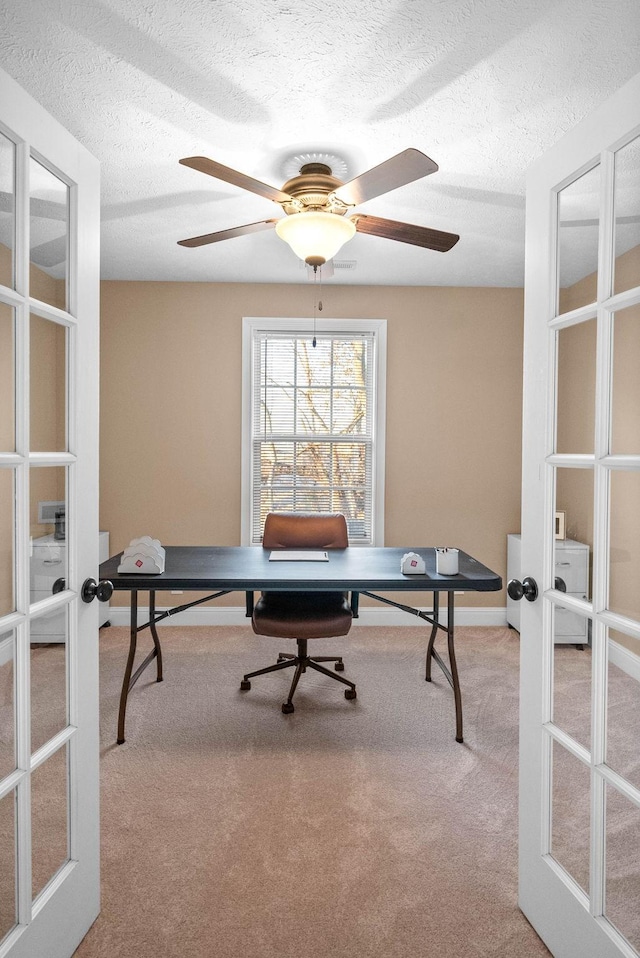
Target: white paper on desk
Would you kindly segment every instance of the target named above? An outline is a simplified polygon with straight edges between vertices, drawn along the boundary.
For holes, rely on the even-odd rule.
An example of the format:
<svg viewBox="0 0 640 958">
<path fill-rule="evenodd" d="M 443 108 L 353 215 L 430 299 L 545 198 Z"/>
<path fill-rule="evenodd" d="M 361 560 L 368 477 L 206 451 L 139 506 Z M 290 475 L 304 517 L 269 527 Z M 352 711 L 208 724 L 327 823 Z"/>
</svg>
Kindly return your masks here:
<svg viewBox="0 0 640 958">
<path fill-rule="evenodd" d="M 328 553 L 324 551 L 310 551 L 288 550 L 278 550 L 270 552 L 269 561 L 328 561 Z"/>
</svg>

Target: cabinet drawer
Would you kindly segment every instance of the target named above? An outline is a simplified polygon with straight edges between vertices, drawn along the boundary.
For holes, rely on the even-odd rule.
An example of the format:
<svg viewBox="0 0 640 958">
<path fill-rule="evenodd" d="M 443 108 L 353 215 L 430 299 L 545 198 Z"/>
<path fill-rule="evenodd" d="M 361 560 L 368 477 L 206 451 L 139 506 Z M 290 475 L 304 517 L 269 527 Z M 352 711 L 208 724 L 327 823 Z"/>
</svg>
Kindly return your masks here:
<svg viewBox="0 0 640 958">
<path fill-rule="evenodd" d="M 54 636 L 60 641 L 64 641 L 66 636 L 66 610 L 63 610 L 32 620 L 31 625 L 31 637 L 33 641 L 37 637 L 46 637 L 52 640 Z"/>
<path fill-rule="evenodd" d="M 554 626 L 554 633 L 555 637 L 566 636 L 576 637 L 577 642 L 587 641 L 587 619 L 578 613 L 566 609 L 561 607 L 556 607 L 555 611 Z"/>
<path fill-rule="evenodd" d="M 51 592 L 50 588 L 55 580 L 66 575 L 66 549 L 56 552 L 41 550 L 34 550 L 30 565 L 30 587 L 32 591 L 46 591 Z"/>
<path fill-rule="evenodd" d="M 579 593 L 583 595 L 587 595 L 588 575 L 588 551 L 582 550 L 561 549 L 556 551 L 555 560 L 555 575 L 563 579 L 568 593 Z"/>
</svg>

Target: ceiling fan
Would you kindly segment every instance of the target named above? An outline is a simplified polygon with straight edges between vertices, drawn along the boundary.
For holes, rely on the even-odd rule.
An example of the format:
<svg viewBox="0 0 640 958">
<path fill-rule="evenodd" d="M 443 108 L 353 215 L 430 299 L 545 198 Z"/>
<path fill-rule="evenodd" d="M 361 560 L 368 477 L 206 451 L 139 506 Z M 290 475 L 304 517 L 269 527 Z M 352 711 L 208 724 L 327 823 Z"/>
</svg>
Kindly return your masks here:
<svg viewBox="0 0 640 958">
<path fill-rule="evenodd" d="M 331 167 L 323 162 L 303 162 L 298 174 L 278 189 L 203 156 L 197 156 L 180 159 L 181 164 L 274 201 L 282 207 L 286 217 L 264 220 L 179 241 L 180 246 L 197 247 L 272 228 L 289 244 L 298 256 L 315 269 L 333 257 L 356 232 L 385 238 L 441 252 L 449 251 L 460 238 L 455 234 L 374 216 L 350 212 L 356 205 L 400 187 L 438 170 L 438 164 L 417 149 L 409 148 L 345 183 L 333 175 Z"/>
</svg>

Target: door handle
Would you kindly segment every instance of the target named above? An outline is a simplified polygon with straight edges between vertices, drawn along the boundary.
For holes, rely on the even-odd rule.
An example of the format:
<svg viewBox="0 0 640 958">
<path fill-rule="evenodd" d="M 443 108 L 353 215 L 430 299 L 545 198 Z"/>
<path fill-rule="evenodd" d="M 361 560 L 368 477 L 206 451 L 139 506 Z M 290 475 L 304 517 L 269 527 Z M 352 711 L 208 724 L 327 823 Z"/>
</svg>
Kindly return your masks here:
<svg viewBox="0 0 640 958">
<path fill-rule="evenodd" d="M 521 581 L 517 579 L 513 579 L 508 582 L 507 589 L 508 594 L 511 599 L 518 601 L 524 597 L 527 601 L 531 602 L 535 601 L 538 595 L 538 589 L 536 581 L 531 577 L 526 577 Z"/>
<path fill-rule="evenodd" d="M 559 577 L 555 577 L 554 582 L 554 588 L 559 591 L 566 593 L 567 589 L 565 581 Z"/>
<path fill-rule="evenodd" d="M 52 594 L 56 594 L 65 590 L 66 588 L 66 582 L 65 578 L 57 578 L 53 584 L 52 589 Z"/>
<path fill-rule="evenodd" d="M 87 578 L 83 584 L 81 592 L 81 598 L 86 603 L 90 603 L 95 597 L 101 602 L 108 602 L 113 593 L 113 583 L 109 580 L 101 580 L 97 582 L 92 578 Z"/>
</svg>

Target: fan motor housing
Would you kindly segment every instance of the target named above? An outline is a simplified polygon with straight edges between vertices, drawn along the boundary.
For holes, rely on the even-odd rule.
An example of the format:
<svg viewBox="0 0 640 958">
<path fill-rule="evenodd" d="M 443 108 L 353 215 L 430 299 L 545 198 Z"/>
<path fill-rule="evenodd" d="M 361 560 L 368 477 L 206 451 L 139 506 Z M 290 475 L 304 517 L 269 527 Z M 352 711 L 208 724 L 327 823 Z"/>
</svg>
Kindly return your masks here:
<svg viewBox="0 0 640 958">
<path fill-rule="evenodd" d="M 282 191 L 294 197 L 296 204 L 282 203 L 282 207 L 287 214 L 298 212 L 300 202 L 307 210 L 326 210 L 344 215 L 348 207 L 338 201 L 329 201 L 330 195 L 344 183 L 333 175 L 330 167 L 321 163 L 310 163 L 302 166 L 299 175 L 287 181 L 282 187 Z"/>
</svg>

